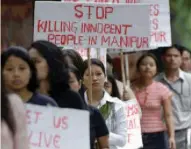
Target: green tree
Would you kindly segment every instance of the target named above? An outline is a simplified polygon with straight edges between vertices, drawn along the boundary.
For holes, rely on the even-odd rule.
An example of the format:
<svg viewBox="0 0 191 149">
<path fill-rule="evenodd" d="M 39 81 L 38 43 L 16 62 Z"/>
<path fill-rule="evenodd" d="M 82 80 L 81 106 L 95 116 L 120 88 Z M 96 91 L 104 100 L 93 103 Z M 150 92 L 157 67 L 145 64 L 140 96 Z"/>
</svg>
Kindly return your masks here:
<svg viewBox="0 0 191 149">
<path fill-rule="evenodd" d="M 187 47 L 191 50 L 191 0 L 170 0 L 171 15 L 173 16 L 173 17 L 171 21 L 172 28 L 172 42 L 176 42 L 178 41 L 183 45 Z M 175 32 L 178 34 L 174 34 L 173 32 Z"/>
</svg>

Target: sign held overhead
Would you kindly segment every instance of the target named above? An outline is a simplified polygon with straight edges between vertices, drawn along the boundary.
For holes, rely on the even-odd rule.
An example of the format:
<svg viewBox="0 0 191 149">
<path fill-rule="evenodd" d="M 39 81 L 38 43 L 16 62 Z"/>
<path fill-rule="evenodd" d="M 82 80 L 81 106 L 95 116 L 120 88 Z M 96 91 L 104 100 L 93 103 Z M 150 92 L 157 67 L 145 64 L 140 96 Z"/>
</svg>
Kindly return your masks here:
<svg viewBox="0 0 191 149">
<path fill-rule="evenodd" d="M 64 46 L 77 47 L 77 46 L 86 48 L 90 47 L 95 48 L 106 48 L 129 49 L 142 49 L 149 48 L 150 40 L 150 30 L 149 5 L 143 5 L 139 4 L 135 5 L 129 5 L 119 4 L 115 5 L 111 4 L 79 3 L 48 2 L 35 2 L 35 12 L 34 35 L 34 40 L 38 40 L 42 39 L 50 41 L 59 46 L 64 47 Z"/>
</svg>

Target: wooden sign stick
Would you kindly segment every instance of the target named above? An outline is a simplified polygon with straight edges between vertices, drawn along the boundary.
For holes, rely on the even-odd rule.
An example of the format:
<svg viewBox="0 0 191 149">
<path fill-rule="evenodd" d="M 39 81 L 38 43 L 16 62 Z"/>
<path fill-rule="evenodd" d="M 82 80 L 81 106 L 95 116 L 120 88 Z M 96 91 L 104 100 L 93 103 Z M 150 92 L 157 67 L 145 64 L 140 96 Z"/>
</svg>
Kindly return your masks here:
<svg viewBox="0 0 191 149">
<path fill-rule="evenodd" d="M 89 83 L 88 86 L 89 84 L 88 91 L 88 99 L 90 106 L 92 103 L 92 79 L 91 66 L 91 59 L 90 55 L 91 51 L 91 48 L 88 48 L 88 54 L 87 52 L 88 56 L 87 54 L 88 58 L 88 67 L 89 79 Z"/>
<path fill-rule="evenodd" d="M 122 77 L 123 87 L 125 87 L 125 83 L 126 85 L 125 80 L 125 76 L 124 63 L 123 51 L 122 48 L 120 52 L 121 66 L 121 71 L 122 75 L 121 73 Z"/>
</svg>

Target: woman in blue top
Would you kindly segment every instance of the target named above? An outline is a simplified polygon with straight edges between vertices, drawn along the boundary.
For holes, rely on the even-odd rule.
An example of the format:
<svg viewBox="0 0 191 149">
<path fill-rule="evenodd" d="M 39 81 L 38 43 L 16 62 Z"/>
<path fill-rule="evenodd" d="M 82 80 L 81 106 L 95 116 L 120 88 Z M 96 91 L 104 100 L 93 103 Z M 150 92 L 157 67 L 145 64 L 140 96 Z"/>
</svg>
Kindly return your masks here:
<svg viewBox="0 0 191 149">
<path fill-rule="evenodd" d="M 36 90 L 38 87 L 38 83 L 35 66 L 34 65 L 27 52 L 27 50 L 21 47 L 11 47 L 2 53 L 1 58 L 1 62 L 3 79 L 6 89 L 10 92 L 18 94 L 22 99 L 24 102 L 29 103 L 41 105 L 46 105 L 57 106 L 56 102 L 51 98 L 47 96 L 42 95 L 36 92 Z"/>
</svg>

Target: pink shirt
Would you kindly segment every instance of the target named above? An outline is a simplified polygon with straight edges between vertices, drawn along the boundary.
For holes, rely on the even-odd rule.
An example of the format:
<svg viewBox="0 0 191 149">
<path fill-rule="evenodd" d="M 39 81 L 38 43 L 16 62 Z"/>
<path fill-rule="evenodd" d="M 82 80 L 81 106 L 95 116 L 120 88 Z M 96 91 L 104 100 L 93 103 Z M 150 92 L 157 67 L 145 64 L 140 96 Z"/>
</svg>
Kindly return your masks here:
<svg viewBox="0 0 191 149">
<path fill-rule="evenodd" d="M 10 102 L 13 113 L 13 116 L 15 124 L 15 132 L 14 137 L 11 132 L 11 131 L 8 126 L 6 122 L 2 120 L 1 121 L 1 149 L 29 149 L 28 142 L 27 130 L 26 121 L 25 111 L 24 106 L 21 100 L 17 95 L 13 94 L 12 94 L 8 96 L 8 98 Z"/>
<path fill-rule="evenodd" d="M 134 89 L 133 89 L 136 95 L 138 101 L 141 107 L 142 111 L 141 128 L 143 133 L 147 133 L 158 132 L 166 130 L 166 126 L 163 120 L 164 118 L 163 114 L 162 116 L 163 106 L 162 108 L 163 102 L 164 100 L 168 100 L 169 98 L 172 94 L 168 88 L 161 83 L 160 82 L 156 82 L 154 81 L 153 83 L 144 89 L 140 90 L 138 90 L 135 86 Z"/>
</svg>

